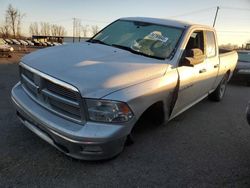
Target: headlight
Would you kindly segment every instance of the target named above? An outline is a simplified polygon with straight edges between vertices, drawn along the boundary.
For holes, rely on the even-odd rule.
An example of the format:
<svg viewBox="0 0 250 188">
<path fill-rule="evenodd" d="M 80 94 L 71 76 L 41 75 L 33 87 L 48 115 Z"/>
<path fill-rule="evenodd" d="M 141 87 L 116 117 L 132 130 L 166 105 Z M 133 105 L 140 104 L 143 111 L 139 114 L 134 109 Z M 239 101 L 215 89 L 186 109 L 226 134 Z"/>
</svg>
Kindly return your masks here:
<svg viewBox="0 0 250 188">
<path fill-rule="evenodd" d="M 126 103 L 114 101 L 102 100 L 98 100 L 86 99 L 87 106 L 88 110 L 89 119 L 93 121 L 104 122 L 119 122 L 117 123 L 125 122 L 129 120 L 133 117 L 133 113 L 132 112 Z"/>
</svg>

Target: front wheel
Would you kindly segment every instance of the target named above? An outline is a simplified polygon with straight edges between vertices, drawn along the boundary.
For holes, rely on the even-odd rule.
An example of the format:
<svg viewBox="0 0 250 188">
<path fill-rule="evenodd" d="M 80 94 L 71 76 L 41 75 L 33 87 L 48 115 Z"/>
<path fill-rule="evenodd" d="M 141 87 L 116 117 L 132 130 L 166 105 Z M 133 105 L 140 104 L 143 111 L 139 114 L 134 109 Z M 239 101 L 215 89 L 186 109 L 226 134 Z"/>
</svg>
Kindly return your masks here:
<svg viewBox="0 0 250 188">
<path fill-rule="evenodd" d="M 211 100 L 219 102 L 220 101 L 223 99 L 225 93 L 228 80 L 228 74 L 226 74 L 223 78 L 219 85 L 218 86 L 215 90 L 216 91 L 212 92 L 209 96 L 209 100 L 210 98 Z"/>
</svg>

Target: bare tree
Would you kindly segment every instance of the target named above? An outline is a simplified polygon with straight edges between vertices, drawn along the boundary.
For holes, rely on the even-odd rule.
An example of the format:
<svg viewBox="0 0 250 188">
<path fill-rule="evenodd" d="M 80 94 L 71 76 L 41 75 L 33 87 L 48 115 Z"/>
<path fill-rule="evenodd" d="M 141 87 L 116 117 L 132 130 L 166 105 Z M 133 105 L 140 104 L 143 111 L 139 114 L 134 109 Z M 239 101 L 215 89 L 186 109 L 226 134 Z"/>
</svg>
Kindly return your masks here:
<svg viewBox="0 0 250 188">
<path fill-rule="evenodd" d="M 66 35 L 66 31 L 64 27 L 59 25 L 55 25 L 55 24 L 51 26 L 51 35 L 54 36 L 62 36 Z"/>
<path fill-rule="evenodd" d="M 66 29 L 62 26 L 58 26 L 58 36 L 65 36 L 66 34 Z"/>
<path fill-rule="evenodd" d="M 44 36 L 49 36 L 50 34 L 50 30 L 51 26 L 50 25 L 48 22 L 41 22 L 40 25 L 41 25 L 40 34 Z"/>
<path fill-rule="evenodd" d="M 82 29 L 83 37 L 87 37 L 88 35 L 89 25 L 85 25 L 81 27 L 83 28 Z"/>
<path fill-rule="evenodd" d="M 17 36 L 20 37 L 21 35 L 21 31 L 22 19 L 24 18 L 25 14 L 21 14 L 19 11 L 17 21 Z"/>
<path fill-rule="evenodd" d="M 53 25 L 55 24 L 51 25 L 51 35 L 53 36 L 57 36 L 57 25 Z"/>
<path fill-rule="evenodd" d="M 100 28 L 96 25 L 92 25 L 94 26 L 91 26 L 92 34 L 94 35 L 98 33 L 99 29 Z"/>
<path fill-rule="evenodd" d="M 34 23 L 31 23 L 29 27 L 29 31 L 31 35 L 39 35 L 39 27 L 37 22 L 32 22 Z"/>
<path fill-rule="evenodd" d="M 5 21 L 1 27 L 0 28 L 0 33 L 1 37 L 6 38 L 8 38 L 10 34 L 10 28 L 7 22 L 7 20 L 5 20 Z"/>
<path fill-rule="evenodd" d="M 22 14 L 19 10 L 15 8 L 10 4 L 7 9 L 6 12 L 6 22 L 12 32 L 12 33 L 15 38 L 17 34 L 20 35 L 21 33 L 21 22 L 24 16 L 24 14 Z"/>
</svg>

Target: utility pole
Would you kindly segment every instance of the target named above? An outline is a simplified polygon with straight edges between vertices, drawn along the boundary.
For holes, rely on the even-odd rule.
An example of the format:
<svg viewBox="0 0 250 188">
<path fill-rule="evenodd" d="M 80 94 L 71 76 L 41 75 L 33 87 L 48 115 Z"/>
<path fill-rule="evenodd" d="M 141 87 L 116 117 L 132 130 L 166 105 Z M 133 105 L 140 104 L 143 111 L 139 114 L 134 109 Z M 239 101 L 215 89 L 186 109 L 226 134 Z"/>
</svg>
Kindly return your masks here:
<svg viewBox="0 0 250 188">
<path fill-rule="evenodd" d="M 219 6 L 217 6 L 216 13 L 214 18 L 213 27 L 215 27 L 216 22 L 219 9 Z"/>
<path fill-rule="evenodd" d="M 76 42 L 77 42 L 77 37 L 80 43 L 81 28 L 81 20 L 77 18 L 73 18 L 73 43 Z"/>
<path fill-rule="evenodd" d="M 76 18 L 73 18 L 73 44 L 75 41 L 75 32 L 76 22 Z"/>
</svg>

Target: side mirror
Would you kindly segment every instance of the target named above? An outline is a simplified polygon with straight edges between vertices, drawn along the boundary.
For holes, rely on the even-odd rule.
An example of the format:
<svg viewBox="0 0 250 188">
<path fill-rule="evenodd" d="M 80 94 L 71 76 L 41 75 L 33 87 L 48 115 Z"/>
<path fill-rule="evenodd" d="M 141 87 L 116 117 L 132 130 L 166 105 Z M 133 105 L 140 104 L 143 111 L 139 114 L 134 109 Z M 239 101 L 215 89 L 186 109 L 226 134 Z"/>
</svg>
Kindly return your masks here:
<svg viewBox="0 0 250 188">
<path fill-rule="evenodd" d="M 198 48 L 193 48 L 195 49 L 192 49 L 186 52 L 186 54 L 183 60 L 183 61 L 182 65 L 185 66 L 189 66 L 193 67 L 193 66 L 201 63 L 205 60 L 205 56 L 202 51 L 202 50 Z"/>
</svg>

